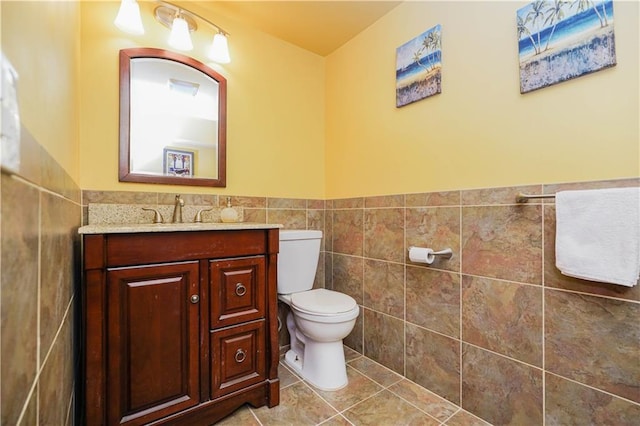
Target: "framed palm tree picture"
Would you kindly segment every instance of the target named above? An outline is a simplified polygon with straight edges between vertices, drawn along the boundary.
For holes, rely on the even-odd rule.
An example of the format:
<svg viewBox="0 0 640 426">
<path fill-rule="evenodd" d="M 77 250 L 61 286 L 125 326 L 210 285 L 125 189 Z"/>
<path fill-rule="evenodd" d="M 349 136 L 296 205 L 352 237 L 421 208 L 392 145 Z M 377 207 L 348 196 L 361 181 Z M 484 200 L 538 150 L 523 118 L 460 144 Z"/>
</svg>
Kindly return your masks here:
<svg viewBox="0 0 640 426">
<path fill-rule="evenodd" d="M 436 94 L 441 93 L 441 25 L 437 25 L 411 40 L 396 49 L 396 107 L 401 107 Z"/>
<path fill-rule="evenodd" d="M 525 93 L 616 65 L 615 41 L 613 23 L 613 0 L 575 0 L 571 1 L 555 0 L 537 0 L 517 11 L 517 28 L 519 52 L 520 84 L 520 92 Z"/>
</svg>

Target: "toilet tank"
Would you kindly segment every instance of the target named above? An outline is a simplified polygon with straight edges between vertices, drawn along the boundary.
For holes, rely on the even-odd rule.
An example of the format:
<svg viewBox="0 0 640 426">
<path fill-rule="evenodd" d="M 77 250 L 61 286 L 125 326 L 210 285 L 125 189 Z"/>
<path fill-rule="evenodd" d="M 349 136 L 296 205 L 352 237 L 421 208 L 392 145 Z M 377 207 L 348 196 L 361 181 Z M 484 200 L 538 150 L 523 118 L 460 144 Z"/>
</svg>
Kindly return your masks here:
<svg viewBox="0 0 640 426">
<path fill-rule="evenodd" d="M 287 294 L 310 290 L 313 286 L 318 263 L 322 235 L 322 231 L 316 230 L 279 230 L 279 239 L 278 270 L 277 292 L 281 294 Z"/>
</svg>

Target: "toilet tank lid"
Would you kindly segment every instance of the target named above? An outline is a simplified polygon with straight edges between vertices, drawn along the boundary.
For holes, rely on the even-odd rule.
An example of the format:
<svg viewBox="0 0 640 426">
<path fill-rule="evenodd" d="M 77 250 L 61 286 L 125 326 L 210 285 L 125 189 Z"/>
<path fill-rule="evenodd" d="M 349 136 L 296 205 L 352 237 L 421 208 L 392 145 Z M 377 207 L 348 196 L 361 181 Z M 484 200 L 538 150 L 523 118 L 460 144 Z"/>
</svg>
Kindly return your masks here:
<svg viewBox="0 0 640 426">
<path fill-rule="evenodd" d="M 279 230 L 279 240 L 297 240 L 318 239 L 322 238 L 322 231 L 318 230 Z"/>
<path fill-rule="evenodd" d="M 357 306 L 357 302 L 351 297 L 345 294 L 338 292 L 320 288 L 312 290 L 291 294 L 291 302 L 293 306 L 307 312 L 323 315 L 337 314 L 351 311 Z"/>
</svg>

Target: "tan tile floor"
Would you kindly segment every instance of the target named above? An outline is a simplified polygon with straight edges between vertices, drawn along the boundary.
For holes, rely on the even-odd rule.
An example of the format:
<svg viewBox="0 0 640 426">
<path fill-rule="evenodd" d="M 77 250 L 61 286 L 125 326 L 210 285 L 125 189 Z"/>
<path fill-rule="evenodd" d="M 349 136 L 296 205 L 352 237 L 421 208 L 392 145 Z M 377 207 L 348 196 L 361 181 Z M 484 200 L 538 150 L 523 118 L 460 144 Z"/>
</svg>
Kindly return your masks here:
<svg viewBox="0 0 640 426">
<path fill-rule="evenodd" d="M 408 425 L 485 426 L 490 425 L 446 400 L 406 379 L 390 370 L 350 349 L 345 347 L 349 384 L 344 388 L 337 391 L 329 392 L 316 389 L 295 374 L 281 362 L 279 366 L 279 376 L 281 385 L 280 398 L 280 405 L 270 409 L 265 407 L 256 409 L 249 406 L 244 406 L 218 424 L 229 426 L 265 426 L 272 425 L 313 426 L 317 425 L 330 426 L 354 425 L 395 426 Z"/>
</svg>

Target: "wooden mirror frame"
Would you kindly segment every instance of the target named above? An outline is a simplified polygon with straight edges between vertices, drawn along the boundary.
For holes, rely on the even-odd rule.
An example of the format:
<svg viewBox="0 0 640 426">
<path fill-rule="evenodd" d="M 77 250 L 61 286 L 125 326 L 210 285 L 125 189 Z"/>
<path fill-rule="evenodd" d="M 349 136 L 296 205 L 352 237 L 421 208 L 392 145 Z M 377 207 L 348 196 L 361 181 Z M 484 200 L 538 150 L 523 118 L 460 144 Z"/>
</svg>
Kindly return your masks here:
<svg viewBox="0 0 640 426">
<path fill-rule="evenodd" d="M 151 48 L 132 48 L 120 50 L 119 60 L 120 66 L 120 111 L 119 134 L 119 182 L 130 182 L 200 186 L 226 187 L 226 117 L 227 83 L 224 77 L 206 65 L 190 57 L 166 50 Z M 137 173 L 132 172 L 130 168 L 130 82 L 131 60 L 137 58 L 155 58 L 171 60 L 191 67 L 207 75 L 218 82 L 218 169 L 218 178 L 179 177 Z"/>
</svg>

